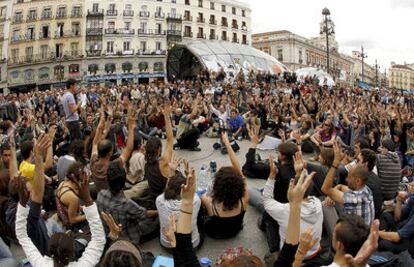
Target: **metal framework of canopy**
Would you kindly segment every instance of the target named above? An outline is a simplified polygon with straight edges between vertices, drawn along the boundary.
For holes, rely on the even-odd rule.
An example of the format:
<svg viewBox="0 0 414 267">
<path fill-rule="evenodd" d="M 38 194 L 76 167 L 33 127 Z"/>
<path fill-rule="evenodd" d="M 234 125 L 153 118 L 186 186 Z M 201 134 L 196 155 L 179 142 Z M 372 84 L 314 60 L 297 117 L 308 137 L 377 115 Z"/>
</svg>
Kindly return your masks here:
<svg viewBox="0 0 414 267">
<path fill-rule="evenodd" d="M 277 74 L 289 71 L 287 67 L 278 61 L 273 57 L 265 53 L 250 46 L 222 41 L 217 41 L 197 40 L 175 45 L 169 52 L 167 61 L 168 75 L 168 79 L 186 79 L 194 77 L 203 69 L 217 72 L 223 69 L 227 74 L 228 78 L 236 77 L 237 73 L 241 70 L 246 74 L 253 70 L 269 72 L 273 74 Z"/>
</svg>

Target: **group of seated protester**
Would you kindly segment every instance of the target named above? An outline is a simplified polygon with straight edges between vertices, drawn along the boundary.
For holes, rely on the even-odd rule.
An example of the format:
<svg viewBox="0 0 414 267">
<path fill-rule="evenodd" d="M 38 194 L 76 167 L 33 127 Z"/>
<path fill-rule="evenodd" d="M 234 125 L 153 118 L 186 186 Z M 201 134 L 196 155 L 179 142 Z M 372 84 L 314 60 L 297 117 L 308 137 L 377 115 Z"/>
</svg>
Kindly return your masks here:
<svg viewBox="0 0 414 267">
<path fill-rule="evenodd" d="M 307 84 L 298 84 L 290 75 L 276 76 L 268 80 L 252 74 L 247 82 L 238 74 L 238 81 L 225 83 L 214 80 L 177 81 L 171 84 L 79 88 L 74 81 L 68 80 L 66 90 L 40 91 L 17 95 L 0 96 L 0 103 L 14 108 L 2 109 L 0 125 L 0 266 L 19 266 L 26 263 L 17 261 L 10 249 L 13 243 L 20 245 L 31 266 L 152 266 L 157 255 L 141 249 L 144 243 L 156 239 L 164 251 L 170 254 L 176 267 L 206 266 L 198 260 L 196 253 L 209 239 L 230 240 L 243 233 L 245 214 L 256 208 L 260 214 L 258 225 L 267 241 L 268 251 L 263 259 L 255 255 L 255 239 L 248 244 L 237 244 L 212 262 L 212 266 L 234 267 L 273 266 L 378 266 L 414 266 L 414 182 L 413 178 L 414 150 L 414 97 L 385 90 L 365 91 L 358 88 L 320 87 L 309 78 Z M 231 166 L 219 166 L 206 190 L 199 191 L 192 157 L 200 150 L 200 139 L 203 135 L 219 140 L 218 145 L 226 150 Z M 269 136 L 281 143 L 267 157 L 257 148 Z M 249 147 L 243 166 L 239 162 L 234 146 L 235 142 Z M 264 179 L 260 188 L 249 187 L 247 179 Z"/>
</svg>

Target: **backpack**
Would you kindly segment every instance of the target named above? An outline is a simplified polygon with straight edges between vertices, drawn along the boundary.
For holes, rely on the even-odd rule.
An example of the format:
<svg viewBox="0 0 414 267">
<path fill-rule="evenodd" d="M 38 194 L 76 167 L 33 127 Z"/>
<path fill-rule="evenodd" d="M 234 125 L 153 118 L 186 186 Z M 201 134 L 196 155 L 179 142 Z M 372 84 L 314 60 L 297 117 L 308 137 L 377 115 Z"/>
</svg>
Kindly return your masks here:
<svg viewBox="0 0 414 267">
<path fill-rule="evenodd" d="M 396 267 L 401 266 L 401 263 L 399 259 L 398 255 L 394 255 L 393 253 L 389 252 L 374 252 L 370 257 L 368 262 L 369 266 L 374 267 Z"/>
</svg>

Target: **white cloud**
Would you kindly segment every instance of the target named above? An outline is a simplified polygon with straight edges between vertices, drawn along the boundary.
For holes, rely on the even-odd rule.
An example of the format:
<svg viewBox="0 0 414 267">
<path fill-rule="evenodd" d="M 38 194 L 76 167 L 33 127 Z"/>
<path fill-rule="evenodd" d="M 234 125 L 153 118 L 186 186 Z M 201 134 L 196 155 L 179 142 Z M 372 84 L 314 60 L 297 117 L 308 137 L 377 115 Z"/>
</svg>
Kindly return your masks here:
<svg viewBox="0 0 414 267">
<path fill-rule="evenodd" d="M 349 54 L 355 49 L 359 50 L 363 44 L 369 57 L 367 61 L 372 64 L 378 59 L 379 64 L 382 68 L 389 67 L 391 61 L 414 63 L 414 34 L 412 34 L 412 26 L 414 22 L 413 10 L 414 6 L 414 0 L 328 0 L 292 0 L 286 1 L 264 0 L 244 0 L 250 4 L 252 12 L 253 33 L 277 30 L 287 30 L 306 37 L 311 37 L 319 35 L 319 24 L 322 20 L 322 9 L 327 6 L 330 10 L 332 18 L 336 26 L 336 38 L 339 43 L 340 50 Z"/>
</svg>

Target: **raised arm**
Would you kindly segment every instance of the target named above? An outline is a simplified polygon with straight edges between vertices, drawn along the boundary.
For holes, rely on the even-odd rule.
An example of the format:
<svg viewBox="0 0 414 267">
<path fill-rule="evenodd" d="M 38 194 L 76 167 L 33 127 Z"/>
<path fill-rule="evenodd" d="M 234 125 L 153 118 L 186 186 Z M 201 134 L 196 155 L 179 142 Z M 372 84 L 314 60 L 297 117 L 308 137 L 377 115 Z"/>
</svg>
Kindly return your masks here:
<svg viewBox="0 0 414 267">
<path fill-rule="evenodd" d="M 224 144 L 226 148 L 232 164 L 232 166 L 237 173 L 239 175 L 243 177 L 244 177 L 239 163 L 235 153 L 232 148 L 230 143 L 226 132 L 223 132 L 222 135 L 222 139 Z"/>
<path fill-rule="evenodd" d="M 334 144 L 334 154 L 335 154 L 333 163 L 331 167 L 328 172 L 321 189 L 323 193 L 330 197 L 333 200 L 337 203 L 343 204 L 344 202 L 344 193 L 338 189 L 334 187 L 333 186 L 334 180 L 336 173 L 337 170 L 344 156 L 344 154 L 341 150 L 339 146 L 335 141 Z"/>
<path fill-rule="evenodd" d="M 49 131 L 49 138 L 50 144 L 48 148 L 47 147 L 47 151 L 46 155 L 43 156 L 44 162 L 44 170 L 46 171 L 52 168 L 53 166 L 53 143 L 57 129 L 57 126 L 55 125 L 51 125 Z"/>
<path fill-rule="evenodd" d="M 105 122 L 105 115 L 103 107 L 102 107 L 100 119 L 97 127 L 95 135 L 92 142 L 92 149 L 91 158 L 97 155 L 98 153 L 98 145 L 101 140 L 101 137 L 103 133 Z"/>
<path fill-rule="evenodd" d="M 134 138 L 134 130 L 136 125 L 135 112 L 134 107 L 130 104 L 128 104 L 128 135 L 127 146 L 123 151 L 120 157 L 124 164 L 130 156 L 133 150 Z"/>
<path fill-rule="evenodd" d="M 172 126 L 171 119 L 171 106 L 169 103 L 165 103 L 167 104 L 164 104 L 163 111 L 165 123 L 167 142 L 165 151 L 162 157 L 166 162 L 170 162 L 172 157 L 173 151 L 173 145 L 174 139 Z"/>
<path fill-rule="evenodd" d="M 16 146 L 15 141 L 14 132 L 10 135 L 10 139 L 11 155 L 9 165 L 9 172 L 10 180 L 13 180 L 18 174 L 18 170 L 16 152 Z"/>
<path fill-rule="evenodd" d="M 45 155 L 49 153 L 49 150 L 51 146 L 51 138 L 46 134 L 42 134 L 37 140 L 35 147 L 35 174 L 32 187 L 31 196 L 31 200 L 35 203 L 41 204 L 43 202 L 43 198 L 45 186 L 45 179 L 44 174 L 45 166 L 44 161 Z"/>
</svg>

